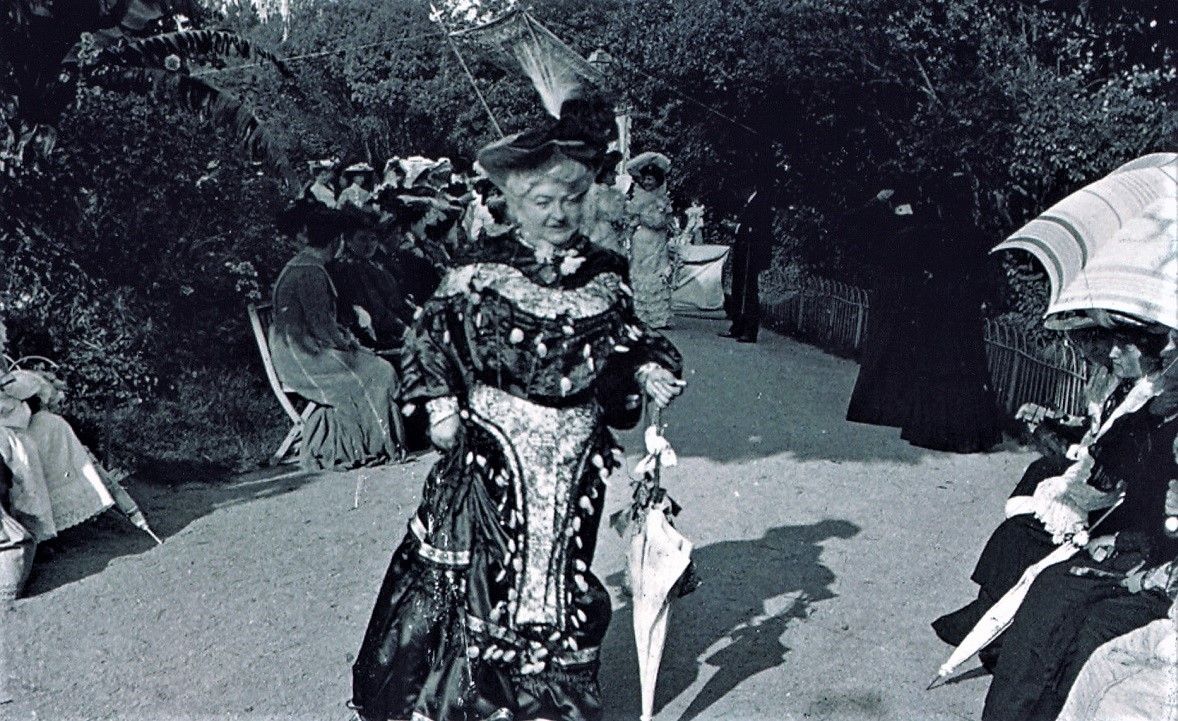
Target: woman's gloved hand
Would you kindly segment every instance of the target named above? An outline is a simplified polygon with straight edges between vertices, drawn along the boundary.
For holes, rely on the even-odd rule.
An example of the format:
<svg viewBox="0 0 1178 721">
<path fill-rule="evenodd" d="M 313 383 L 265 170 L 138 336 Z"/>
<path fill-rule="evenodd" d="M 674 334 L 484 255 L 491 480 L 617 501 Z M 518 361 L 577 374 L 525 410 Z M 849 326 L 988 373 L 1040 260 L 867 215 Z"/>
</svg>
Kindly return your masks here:
<svg viewBox="0 0 1178 721">
<path fill-rule="evenodd" d="M 655 403 L 661 409 L 667 407 L 675 397 L 682 393 L 686 385 L 686 381 L 678 379 L 669 371 L 662 367 L 655 364 L 647 364 L 638 369 L 637 378 L 644 391 Z"/>
<path fill-rule="evenodd" d="M 1104 561 L 1112 555 L 1116 548 L 1116 535 L 1104 535 L 1091 540 L 1085 545 L 1085 549 L 1093 560 L 1100 562 Z"/>
<path fill-rule="evenodd" d="M 448 450 L 454 447 L 458 442 L 461 431 L 461 422 L 458 403 L 456 398 L 452 396 L 431 399 L 426 405 L 430 423 L 428 432 L 431 442 L 436 447 L 441 450 Z"/>
<path fill-rule="evenodd" d="M 430 439 L 434 446 L 442 450 L 449 450 L 457 444 L 461 426 L 458 414 L 453 414 L 435 421 L 431 421 L 429 432 Z"/>
</svg>

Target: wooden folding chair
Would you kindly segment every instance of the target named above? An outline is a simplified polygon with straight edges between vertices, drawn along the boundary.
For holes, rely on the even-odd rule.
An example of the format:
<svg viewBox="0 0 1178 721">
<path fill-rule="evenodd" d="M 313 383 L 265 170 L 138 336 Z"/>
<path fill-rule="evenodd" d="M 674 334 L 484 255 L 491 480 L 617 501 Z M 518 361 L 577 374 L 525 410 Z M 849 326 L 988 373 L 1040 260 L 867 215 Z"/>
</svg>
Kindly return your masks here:
<svg viewBox="0 0 1178 721">
<path fill-rule="evenodd" d="M 305 423 L 318 404 L 312 401 L 307 401 L 303 411 L 299 414 L 290 398 L 300 398 L 296 393 L 282 384 L 274 368 L 268 343 L 268 331 L 272 321 L 273 309 L 270 303 L 249 304 L 247 308 L 253 332 L 270 386 L 281 406 L 292 421 L 292 426 L 277 450 L 269 460 L 268 465 L 275 465 L 281 463 L 285 460 L 302 436 Z M 395 439 L 400 447 L 400 460 L 406 460 L 407 439 L 404 421 L 399 408 L 395 404 L 392 409 Z"/>
<path fill-rule="evenodd" d="M 278 377 L 274 368 L 268 342 L 268 332 L 272 319 L 273 312 L 271 303 L 248 304 L 248 313 L 255 340 L 258 346 L 268 381 L 280 405 L 291 420 L 292 426 L 279 447 L 268 461 L 268 465 L 274 465 L 284 462 L 302 436 L 305 423 L 318 404 L 308 400 L 303 410 L 300 414 L 292 403 L 291 396 L 298 398 L 297 394 L 284 386 Z"/>
</svg>

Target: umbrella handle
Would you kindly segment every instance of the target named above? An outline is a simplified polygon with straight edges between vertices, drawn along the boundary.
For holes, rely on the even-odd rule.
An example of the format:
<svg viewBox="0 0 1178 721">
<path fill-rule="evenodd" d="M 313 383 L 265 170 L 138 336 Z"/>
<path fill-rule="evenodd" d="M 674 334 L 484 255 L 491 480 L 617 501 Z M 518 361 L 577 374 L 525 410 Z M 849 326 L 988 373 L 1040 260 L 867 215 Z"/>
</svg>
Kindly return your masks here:
<svg viewBox="0 0 1178 721">
<path fill-rule="evenodd" d="M 647 400 L 647 410 L 650 421 L 650 425 L 657 427 L 661 427 L 661 419 L 662 409 L 648 397 Z M 655 462 L 652 474 L 653 479 L 656 487 L 659 487 L 661 483 L 661 463 Z M 659 430 L 661 436 L 661 428 Z"/>
</svg>

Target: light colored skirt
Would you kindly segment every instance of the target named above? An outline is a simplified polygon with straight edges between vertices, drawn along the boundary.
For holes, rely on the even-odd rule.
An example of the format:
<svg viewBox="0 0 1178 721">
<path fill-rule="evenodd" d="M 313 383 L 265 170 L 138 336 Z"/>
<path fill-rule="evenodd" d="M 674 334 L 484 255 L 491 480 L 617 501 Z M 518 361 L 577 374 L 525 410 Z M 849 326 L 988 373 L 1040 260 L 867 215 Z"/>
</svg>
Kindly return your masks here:
<svg viewBox="0 0 1178 721">
<path fill-rule="evenodd" d="M 1178 721 L 1178 616 L 1173 608 L 1169 618 L 1158 620 L 1108 642 L 1096 650 L 1086 663 L 1072 688 L 1058 721 L 1095 721 L 1116 719 L 1120 721 Z"/>
<path fill-rule="evenodd" d="M 115 501 L 99 468 L 65 419 L 46 410 L 34 414 L 27 429 L 16 431 L 17 436 L 26 442 L 30 456 L 34 455 L 39 459 L 49 499 L 53 525 L 58 533 L 96 516 L 115 505 Z M 39 540 L 46 540 L 38 534 Z"/>
<path fill-rule="evenodd" d="M 673 270 L 667 235 L 640 226 L 634 233 L 631 244 L 630 282 L 634 292 L 635 311 L 639 318 L 651 328 L 664 328 L 669 326 L 672 318 L 671 304 L 672 288 L 671 283 Z"/>
</svg>

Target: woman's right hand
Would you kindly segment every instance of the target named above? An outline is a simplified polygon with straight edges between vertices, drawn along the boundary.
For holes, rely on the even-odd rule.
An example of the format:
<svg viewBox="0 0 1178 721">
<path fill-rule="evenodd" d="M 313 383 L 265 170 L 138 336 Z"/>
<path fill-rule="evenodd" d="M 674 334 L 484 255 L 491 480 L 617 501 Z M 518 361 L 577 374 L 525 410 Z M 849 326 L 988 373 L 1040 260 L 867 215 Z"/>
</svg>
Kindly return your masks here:
<svg viewBox="0 0 1178 721">
<path fill-rule="evenodd" d="M 1042 423 L 1049 415 L 1049 409 L 1041 405 L 1033 403 L 1024 403 L 1018 410 L 1015 415 L 1015 420 L 1022 421 L 1032 425 L 1036 425 Z"/>
<path fill-rule="evenodd" d="M 441 450 L 450 450 L 457 444 L 461 426 L 459 417 L 456 412 L 431 423 L 429 430 L 429 437 L 434 446 Z"/>
<path fill-rule="evenodd" d="M 1116 542 L 1116 535 L 1105 535 L 1091 540 L 1086 544 L 1085 548 L 1092 559 L 1098 562 L 1102 562 L 1111 556 L 1115 550 Z"/>
</svg>

